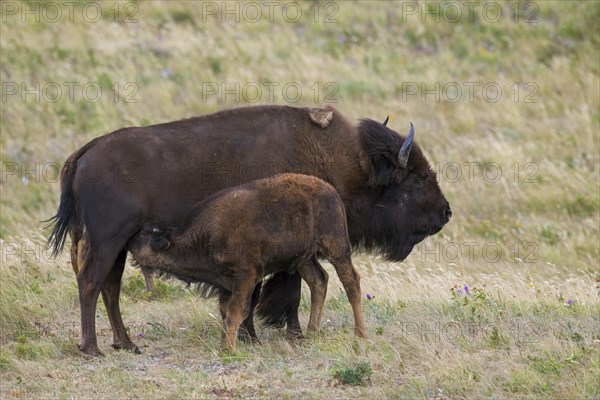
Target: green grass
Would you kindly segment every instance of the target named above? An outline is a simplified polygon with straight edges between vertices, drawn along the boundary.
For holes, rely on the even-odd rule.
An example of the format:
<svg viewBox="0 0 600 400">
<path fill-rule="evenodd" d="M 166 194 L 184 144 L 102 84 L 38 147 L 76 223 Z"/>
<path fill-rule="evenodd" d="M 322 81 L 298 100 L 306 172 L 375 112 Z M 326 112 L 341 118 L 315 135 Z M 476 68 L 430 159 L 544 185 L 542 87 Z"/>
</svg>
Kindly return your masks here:
<svg viewBox="0 0 600 400">
<path fill-rule="evenodd" d="M 101 3 L 102 19 L 86 23 L 77 5 L 72 23 L 65 8 L 60 23 L 34 22 L 34 16 L 4 15 L 0 17 L 2 101 L 0 118 L 2 173 L 0 184 L 0 398 L 248 398 L 598 398 L 600 369 L 599 234 L 600 219 L 599 88 L 600 2 L 539 2 L 535 23 L 516 22 L 509 16 L 514 2 L 502 3 L 504 17 L 494 24 L 484 19 L 479 4 L 470 23 L 466 7 L 459 22 L 447 23 L 433 1 L 423 3 L 431 12 L 423 23 L 421 14 L 404 15 L 401 2 L 322 2 L 316 23 L 311 2 L 299 2 L 305 17 L 291 24 L 276 10 L 272 23 L 265 18 L 255 23 L 221 21 L 221 14 L 207 15 L 202 3 L 119 2 L 120 14 L 116 21 L 109 3 Z M 284 332 L 258 326 L 262 346 L 241 345 L 234 355 L 220 352 L 220 317 L 215 301 L 198 299 L 194 291 L 177 282 L 156 280 L 157 293 L 146 293 L 140 272 L 128 266 L 124 275 L 120 309 L 130 334 L 144 353 L 139 355 L 111 350 L 112 333 L 102 301 L 97 312 L 99 344 L 107 357 L 92 360 L 79 353 L 79 308 L 76 283 L 66 253 L 54 261 L 44 250 L 43 221 L 55 213 L 60 190 L 53 171 L 74 151 L 93 138 L 125 126 L 153 124 L 212 112 L 223 108 L 268 103 L 287 104 L 281 87 L 296 83 L 303 91 L 296 105 L 319 106 L 330 101 L 350 119 L 391 117 L 389 126 L 403 134 L 410 120 L 416 125 L 416 139 L 437 169 L 441 187 L 452 206 L 454 217 L 441 233 L 428 239 L 402 263 L 389 263 L 377 256 L 355 255 L 354 261 L 361 274 L 364 313 L 369 339 L 354 339 L 350 307 L 331 266 L 326 266 L 331 278 L 321 332 L 297 343 L 287 343 Z M 237 104 L 231 95 L 203 93 L 203 84 L 234 84 L 259 86 L 263 93 L 254 103 L 254 92 L 241 92 Z M 22 96 L 21 85 L 33 90 L 37 81 L 42 89 L 55 81 L 64 92 L 56 102 L 47 101 L 53 90 Z M 447 101 L 455 92 L 427 94 L 437 84 L 457 83 L 464 93 L 458 102 Z M 486 101 L 483 85 L 498 84 L 503 94 L 497 102 Z M 83 96 L 83 85 L 96 83 L 103 94 L 97 102 Z M 305 287 L 299 315 L 306 326 L 311 297 Z M 134 6 L 137 23 L 123 22 Z M 65 82 L 78 82 L 71 100 Z M 465 83 L 477 82 L 470 101 Z M 9 96 L 6 84 L 15 84 L 20 92 Z M 278 83 L 270 100 L 267 83 Z M 500 176 L 496 179 L 489 165 L 497 165 Z M 338 22 L 323 23 L 328 14 Z"/>
<path fill-rule="evenodd" d="M 363 385 L 370 381 L 370 378 L 372 374 L 372 368 L 368 362 L 359 362 L 361 363 L 354 364 L 350 366 L 340 366 L 334 367 L 333 372 L 333 377 L 341 383 L 345 385 L 352 385 L 354 386 L 363 384 Z"/>
</svg>

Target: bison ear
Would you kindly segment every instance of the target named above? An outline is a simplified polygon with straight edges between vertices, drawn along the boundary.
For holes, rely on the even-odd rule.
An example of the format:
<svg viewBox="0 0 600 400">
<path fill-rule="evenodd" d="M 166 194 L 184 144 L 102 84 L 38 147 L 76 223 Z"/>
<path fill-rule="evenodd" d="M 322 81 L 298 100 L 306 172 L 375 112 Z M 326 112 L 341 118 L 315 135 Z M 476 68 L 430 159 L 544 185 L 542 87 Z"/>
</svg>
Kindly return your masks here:
<svg viewBox="0 0 600 400">
<path fill-rule="evenodd" d="M 390 117 L 388 115 L 383 122 L 382 125 L 387 126 L 387 124 L 389 120 Z"/>
<path fill-rule="evenodd" d="M 168 250 L 171 244 L 166 238 L 162 237 L 157 237 L 152 240 L 151 245 L 152 250 L 157 251 L 155 252 L 161 251 L 163 251 Z"/>
<path fill-rule="evenodd" d="M 385 186 L 402 180 L 405 175 L 405 171 L 398 157 L 399 153 L 398 149 L 401 148 L 401 138 L 396 133 L 385 127 L 379 122 L 371 120 L 362 120 L 359 126 L 361 145 L 363 152 L 361 156 L 360 163 L 361 168 L 369 177 L 369 185 L 374 186 Z"/>
<path fill-rule="evenodd" d="M 322 128 L 328 127 L 330 123 L 333 119 L 333 110 L 327 110 L 314 108 L 309 110 L 309 116 L 312 122 Z"/>
</svg>

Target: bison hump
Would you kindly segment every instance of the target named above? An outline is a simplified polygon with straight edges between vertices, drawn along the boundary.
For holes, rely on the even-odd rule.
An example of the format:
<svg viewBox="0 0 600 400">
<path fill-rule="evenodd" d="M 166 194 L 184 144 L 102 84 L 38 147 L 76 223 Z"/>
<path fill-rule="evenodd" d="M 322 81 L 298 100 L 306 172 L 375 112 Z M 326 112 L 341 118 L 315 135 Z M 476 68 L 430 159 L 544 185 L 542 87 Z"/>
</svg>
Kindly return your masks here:
<svg viewBox="0 0 600 400">
<path fill-rule="evenodd" d="M 330 123 L 333 119 L 333 111 L 324 109 L 316 108 L 311 108 L 309 111 L 309 115 L 311 122 L 323 128 L 328 127 Z"/>
</svg>

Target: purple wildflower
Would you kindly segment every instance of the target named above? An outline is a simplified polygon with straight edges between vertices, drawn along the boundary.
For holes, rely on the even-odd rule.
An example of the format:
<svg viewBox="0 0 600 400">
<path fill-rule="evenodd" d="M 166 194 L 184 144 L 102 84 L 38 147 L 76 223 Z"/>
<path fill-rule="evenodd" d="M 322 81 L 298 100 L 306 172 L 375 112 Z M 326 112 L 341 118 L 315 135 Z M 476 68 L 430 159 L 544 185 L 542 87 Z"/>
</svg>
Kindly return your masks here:
<svg viewBox="0 0 600 400">
<path fill-rule="evenodd" d="M 568 306 L 570 306 L 574 304 L 574 300 L 572 299 L 568 299 L 565 304 Z"/>
<path fill-rule="evenodd" d="M 173 73 L 171 69 L 167 68 L 168 69 L 162 69 L 160 72 L 160 74 L 161 78 L 166 79 L 171 78 L 173 75 Z"/>
<path fill-rule="evenodd" d="M 366 295 L 366 299 L 369 300 L 371 300 L 373 298 L 368 292 Z"/>
<path fill-rule="evenodd" d="M 467 294 L 468 295 L 470 291 L 469 286 L 465 284 L 463 287 L 465 294 Z"/>
<path fill-rule="evenodd" d="M 143 334 L 142 333 L 138 333 L 137 336 L 139 338 L 143 338 Z"/>
</svg>

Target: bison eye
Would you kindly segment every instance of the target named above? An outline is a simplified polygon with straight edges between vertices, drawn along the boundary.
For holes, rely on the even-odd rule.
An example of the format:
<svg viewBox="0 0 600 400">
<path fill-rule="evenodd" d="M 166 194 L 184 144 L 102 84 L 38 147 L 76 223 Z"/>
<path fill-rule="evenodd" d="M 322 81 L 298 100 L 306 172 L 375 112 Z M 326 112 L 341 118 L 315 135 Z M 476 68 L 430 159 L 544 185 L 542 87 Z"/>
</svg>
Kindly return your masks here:
<svg viewBox="0 0 600 400">
<path fill-rule="evenodd" d="M 417 187 L 423 187 L 429 177 L 427 174 L 418 174 L 416 178 L 416 183 Z"/>
</svg>

